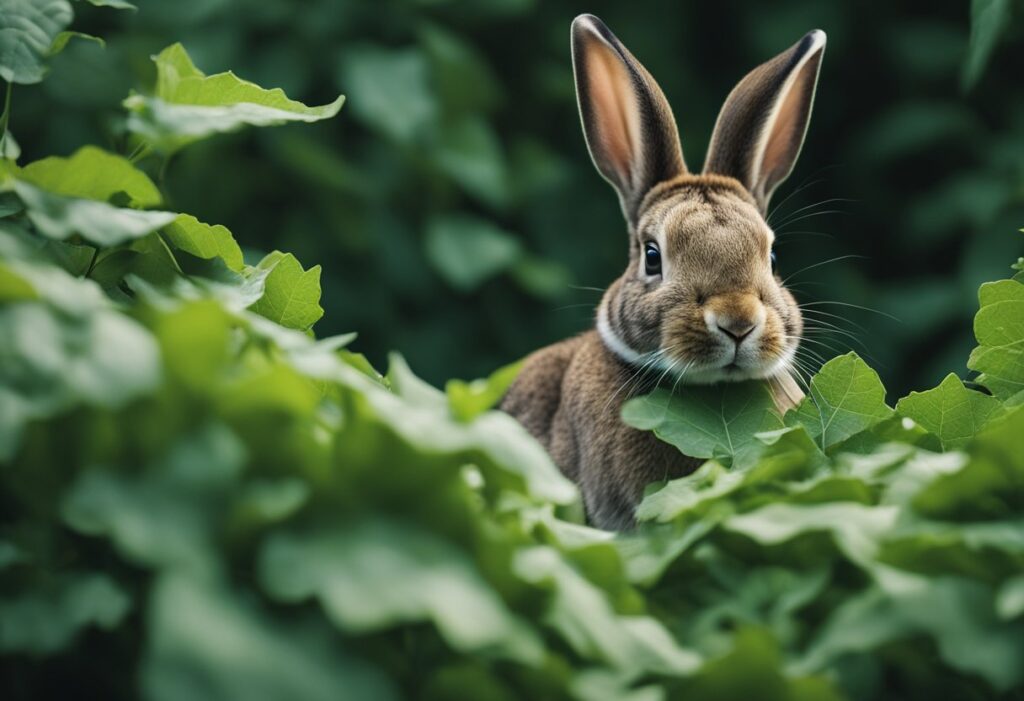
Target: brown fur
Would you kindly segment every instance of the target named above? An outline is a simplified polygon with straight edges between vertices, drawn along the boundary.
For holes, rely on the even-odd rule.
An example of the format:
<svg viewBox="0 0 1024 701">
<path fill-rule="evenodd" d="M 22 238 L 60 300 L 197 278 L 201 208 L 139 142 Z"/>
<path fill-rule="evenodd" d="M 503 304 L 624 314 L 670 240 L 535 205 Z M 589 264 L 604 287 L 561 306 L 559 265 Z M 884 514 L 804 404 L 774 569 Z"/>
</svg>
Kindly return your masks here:
<svg viewBox="0 0 1024 701">
<path fill-rule="evenodd" d="M 671 111 L 655 81 L 598 19 L 582 15 L 573 24 L 573 55 L 584 132 L 596 167 L 617 189 L 630 236 L 629 267 L 608 287 L 598 311 L 598 328 L 531 354 L 500 406 L 518 419 L 545 447 L 565 474 L 580 485 L 589 520 L 602 528 L 628 528 L 646 484 L 687 474 L 700 463 L 646 432 L 627 427 L 619 418 L 622 402 L 663 382 L 675 392 L 685 392 L 687 384 L 767 378 L 780 410 L 788 409 L 803 397 L 788 368 L 803 329 L 798 305 L 772 269 L 770 258 L 774 235 L 762 217 L 772 190 L 791 171 L 805 131 L 825 37 L 815 33 L 750 74 L 729 97 L 719 119 L 706 173 L 694 176 L 687 171 Z M 645 263 L 645 250 L 653 247 L 658 254 L 654 268 Z"/>
</svg>

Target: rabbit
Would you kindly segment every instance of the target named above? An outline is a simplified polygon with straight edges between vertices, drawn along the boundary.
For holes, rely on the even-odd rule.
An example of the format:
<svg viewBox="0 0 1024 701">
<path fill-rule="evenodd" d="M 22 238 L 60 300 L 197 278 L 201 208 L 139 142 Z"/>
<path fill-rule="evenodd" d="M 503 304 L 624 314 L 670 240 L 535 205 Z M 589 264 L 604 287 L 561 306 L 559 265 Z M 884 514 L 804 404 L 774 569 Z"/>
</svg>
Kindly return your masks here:
<svg viewBox="0 0 1024 701">
<path fill-rule="evenodd" d="M 648 72 L 597 17 L 584 14 L 572 21 L 571 41 L 577 100 L 586 142 L 597 171 L 616 189 L 629 234 L 628 269 L 607 288 L 596 311 L 595 328 L 530 354 L 498 406 L 519 421 L 546 449 L 565 475 L 579 485 L 588 522 L 607 530 L 627 529 L 635 525 L 635 511 L 649 482 L 687 475 L 701 463 L 647 432 L 628 427 L 619 416 L 626 385 L 653 388 L 665 376 L 673 391 L 684 392 L 686 385 L 766 378 L 781 413 L 804 397 L 793 375 L 793 364 L 804 326 L 799 307 L 774 270 L 773 233 L 765 218 L 772 191 L 790 175 L 806 134 L 826 39 L 824 31 L 812 30 L 791 48 L 751 71 L 728 95 L 715 125 L 702 174 L 691 174 L 686 167 L 673 114 L 662 92 Z"/>
</svg>

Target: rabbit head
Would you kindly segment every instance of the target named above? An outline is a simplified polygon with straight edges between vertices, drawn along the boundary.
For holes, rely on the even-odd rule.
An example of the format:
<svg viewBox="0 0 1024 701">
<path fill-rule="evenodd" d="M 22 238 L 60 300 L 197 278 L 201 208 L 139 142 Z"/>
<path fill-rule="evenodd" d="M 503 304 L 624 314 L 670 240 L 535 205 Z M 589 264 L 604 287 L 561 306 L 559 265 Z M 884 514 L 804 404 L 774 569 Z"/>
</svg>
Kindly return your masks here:
<svg viewBox="0 0 1024 701">
<path fill-rule="evenodd" d="M 578 103 L 587 144 L 597 170 L 616 188 L 629 232 L 629 267 L 606 291 L 598 310 L 597 327 L 605 346 L 628 363 L 661 371 L 678 382 L 696 384 L 788 375 L 803 331 L 799 307 L 774 270 L 773 233 L 764 216 L 773 191 L 792 171 L 807 129 L 826 37 L 819 29 L 809 33 L 794 46 L 750 72 L 729 95 L 718 117 L 702 174 L 688 172 L 672 111 L 654 79 L 597 17 L 583 14 L 572 23 L 572 50 Z"/>
</svg>

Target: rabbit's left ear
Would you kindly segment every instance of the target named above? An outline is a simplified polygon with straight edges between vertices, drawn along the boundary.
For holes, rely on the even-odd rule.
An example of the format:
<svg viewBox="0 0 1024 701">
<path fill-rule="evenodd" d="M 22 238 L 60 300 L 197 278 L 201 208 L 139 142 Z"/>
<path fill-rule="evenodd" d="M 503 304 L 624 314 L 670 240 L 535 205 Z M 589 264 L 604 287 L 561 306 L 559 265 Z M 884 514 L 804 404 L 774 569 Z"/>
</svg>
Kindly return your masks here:
<svg viewBox="0 0 1024 701">
<path fill-rule="evenodd" d="M 773 191 L 791 173 L 802 145 L 809 122 L 818 76 L 827 36 L 820 30 L 813 30 L 788 50 L 751 71 L 730 93 L 718 117 L 705 163 L 704 172 L 731 176 L 739 180 L 751 193 L 764 214 Z"/>
</svg>

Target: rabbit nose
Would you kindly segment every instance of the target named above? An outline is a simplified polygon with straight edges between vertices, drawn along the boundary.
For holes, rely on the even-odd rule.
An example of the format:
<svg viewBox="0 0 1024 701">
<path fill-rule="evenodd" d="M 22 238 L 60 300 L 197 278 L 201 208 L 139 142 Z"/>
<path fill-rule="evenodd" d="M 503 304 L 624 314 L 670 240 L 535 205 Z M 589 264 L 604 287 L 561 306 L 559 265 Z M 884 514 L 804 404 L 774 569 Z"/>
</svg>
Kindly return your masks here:
<svg viewBox="0 0 1024 701">
<path fill-rule="evenodd" d="M 757 324 L 750 319 L 740 318 L 721 317 L 716 320 L 717 328 L 732 339 L 738 345 L 756 328 Z"/>
</svg>

